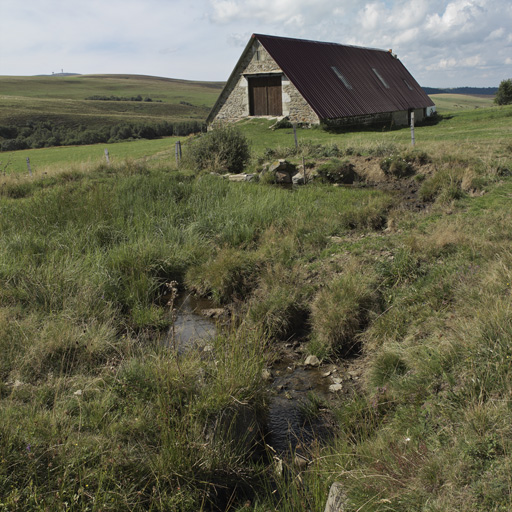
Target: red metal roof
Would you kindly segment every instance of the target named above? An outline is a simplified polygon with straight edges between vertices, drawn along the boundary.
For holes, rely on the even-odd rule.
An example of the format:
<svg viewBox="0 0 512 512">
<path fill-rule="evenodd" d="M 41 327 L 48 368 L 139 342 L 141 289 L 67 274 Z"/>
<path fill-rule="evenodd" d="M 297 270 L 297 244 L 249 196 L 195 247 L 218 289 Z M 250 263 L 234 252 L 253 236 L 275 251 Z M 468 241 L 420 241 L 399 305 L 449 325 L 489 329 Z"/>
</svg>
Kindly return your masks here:
<svg viewBox="0 0 512 512">
<path fill-rule="evenodd" d="M 414 108 L 425 108 L 434 104 L 401 62 L 389 51 L 322 42 L 255 34 L 252 37 L 257 39 L 263 46 L 321 119 L 330 119 L 406 110 Z"/>
</svg>

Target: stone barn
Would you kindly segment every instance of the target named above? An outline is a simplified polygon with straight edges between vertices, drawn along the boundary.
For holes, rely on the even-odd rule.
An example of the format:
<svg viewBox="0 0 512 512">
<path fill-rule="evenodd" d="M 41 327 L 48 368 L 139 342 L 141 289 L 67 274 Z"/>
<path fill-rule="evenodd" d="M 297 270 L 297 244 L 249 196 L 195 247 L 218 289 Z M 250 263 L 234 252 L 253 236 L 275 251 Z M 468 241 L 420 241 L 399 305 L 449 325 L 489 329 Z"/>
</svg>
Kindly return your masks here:
<svg viewBox="0 0 512 512">
<path fill-rule="evenodd" d="M 322 122 L 342 126 L 367 124 L 408 125 L 412 111 L 417 122 L 435 112 L 435 105 L 392 51 L 257 34 L 253 34 L 207 119 L 209 127 L 216 122 L 233 122 L 250 117 L 287 117 L 293 122 L 314 125 Z"/>
</svg>

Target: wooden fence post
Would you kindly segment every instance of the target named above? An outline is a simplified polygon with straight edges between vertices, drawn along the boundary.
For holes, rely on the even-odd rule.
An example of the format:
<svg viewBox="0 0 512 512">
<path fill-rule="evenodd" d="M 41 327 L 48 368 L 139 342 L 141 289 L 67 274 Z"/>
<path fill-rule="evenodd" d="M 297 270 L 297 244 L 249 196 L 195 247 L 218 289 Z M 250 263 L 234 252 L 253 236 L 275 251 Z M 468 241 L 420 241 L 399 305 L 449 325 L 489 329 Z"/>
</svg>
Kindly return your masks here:
<svg viewBox="0 0 512 512">
<path fill-rule="evenodd" d="M 181 141 L 177 141 L 175 144 L 175 150 L 176 162 L 177 166 L 179 166 L 181 161 L 182 155 Z"/>
<path fill-rule="evenodd" d="M 415 146 L 415 141 L 414 122 L 414 111 L 412 111 L 411 114 L 411 138 L 412 146 Z"/>
<path fill-rule="evenodd" d="M 32 171 L 29 157 L 27 157 L 26 160 L 28 171 L 30 176 L 32 176 Z"/>
<path fill-rule="evenodd" d="M 298 124 L 294 123 L 291 125 L 293 126 L 293 130 L 295 143 L 295 148 L 298 148 L 298 144 L 297 133 L 296 129 Z"/>
</svg>

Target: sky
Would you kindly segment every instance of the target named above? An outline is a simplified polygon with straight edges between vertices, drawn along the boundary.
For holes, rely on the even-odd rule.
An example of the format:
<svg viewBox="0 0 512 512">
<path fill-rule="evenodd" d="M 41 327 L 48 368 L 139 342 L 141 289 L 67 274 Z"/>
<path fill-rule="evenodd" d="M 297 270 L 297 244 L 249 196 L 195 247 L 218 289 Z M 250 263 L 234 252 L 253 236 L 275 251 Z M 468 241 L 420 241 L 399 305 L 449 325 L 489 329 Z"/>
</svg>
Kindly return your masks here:
<svg viewBox="0 0 512 512">
<path fill-rule="evenodd" d="M 0 0 L 0 75 L 32 75 L 70 72 L 83 74 L 126 73 L 205 81 L 226 81 L 253 32 L 392 50 L 422 86 L 439 87 L 496 87 L 503 79 L 512 78 L 512 2 L 508 0 L 368 0 L 31 0 Z"/>
</svg>

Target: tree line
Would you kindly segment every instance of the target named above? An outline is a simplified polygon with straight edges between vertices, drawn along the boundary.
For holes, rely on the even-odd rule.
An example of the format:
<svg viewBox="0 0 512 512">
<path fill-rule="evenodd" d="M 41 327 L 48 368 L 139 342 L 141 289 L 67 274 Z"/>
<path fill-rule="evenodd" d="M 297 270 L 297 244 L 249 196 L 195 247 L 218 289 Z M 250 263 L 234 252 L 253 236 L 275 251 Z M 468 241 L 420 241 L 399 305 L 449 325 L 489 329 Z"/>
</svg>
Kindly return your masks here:
<svg viewBox="0 0 512 512">
<path fill-rule="evenodd" d="M 188 122 L 177 122 L 173 123 L 165 121 L 153 124 L 147 123 L 121 123 L 111 126 L 92 128 L 81 125 L 73 127 L 59 125 L 51 121 L 29 122 L 24 126 L 8 125 L 0 125 L 0 151 L 8 151 L 58 146 L 95 144 L 100 143 L 111 143 L 128 140 L 139 139 L 154 139 L 166 136 L 183 136 L 204 131 L 204 124 L 196 121 Z"/>
</svg>

